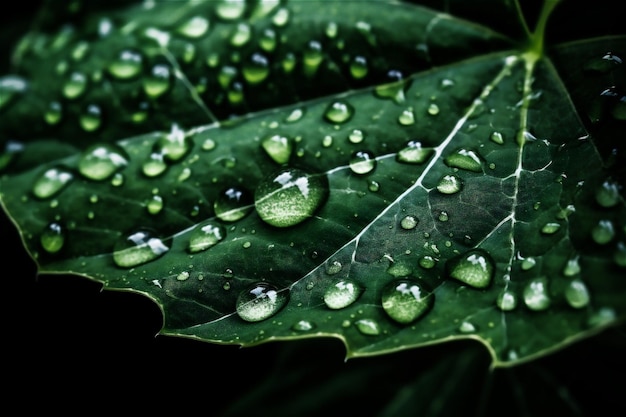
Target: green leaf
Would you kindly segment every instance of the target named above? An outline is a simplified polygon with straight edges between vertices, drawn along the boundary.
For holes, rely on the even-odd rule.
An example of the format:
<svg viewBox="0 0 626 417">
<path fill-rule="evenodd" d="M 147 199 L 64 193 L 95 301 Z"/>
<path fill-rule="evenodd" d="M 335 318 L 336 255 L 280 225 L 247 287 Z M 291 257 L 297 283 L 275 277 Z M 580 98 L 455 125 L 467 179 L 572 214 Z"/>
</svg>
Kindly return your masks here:
<svg viewBox="0 0 626 417">
<path fill-rule="evenodd" d="M 331 336 L 343 340 L 349 357 L 376 355 L 460 339 L 477 339 L 489 350 L 494 366 L 505 366 L 536 358 L 625 319 L 626 215 L 619 164 L 615 160 L 617 129 L 591 130 L 572 101 L 588 93 L 558 70 L 558 62 L 577 59 L 583 71 L 570 78 L 601 84 L 623 71 L 620 56 L 603 50 L 607 44 L 624 50 L 626 36 L 545 45 L 548 17 L 558 2 L 547 2 L 531 31 L 518 8 L 501 2 L 485 2 L 515 20 L 505 27 L 467 18 L 462 8 L 445 13 L 408 2 L 168 2 L 133 5 L 74 16 L 74 26 L 58 26 L 50 11 L 40 29 L 29 34 L 16 49 L 14 74 L 1 78 L 0 136 L 6 147 L 1 159 L 0 198 L 42 273 L 74 273 L 102 283 L 106 289 L 140 292 L 156 302 L 164 314 L 163 334 L 218 343 L 252 345 L 268 341 Z M 623 93 L 618 84 L 587 110 L 595 125 L 623 127 Z"/>
</svg>

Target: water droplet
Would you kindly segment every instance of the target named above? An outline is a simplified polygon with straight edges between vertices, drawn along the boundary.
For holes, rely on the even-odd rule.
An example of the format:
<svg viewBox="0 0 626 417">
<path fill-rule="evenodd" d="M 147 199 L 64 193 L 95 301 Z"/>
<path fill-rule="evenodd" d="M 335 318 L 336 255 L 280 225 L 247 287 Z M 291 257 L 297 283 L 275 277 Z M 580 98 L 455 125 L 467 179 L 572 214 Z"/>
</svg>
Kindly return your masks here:
<svg viewBox="0 0 626 417">
<path fill-rule="evenodd" d="M 626 267 L 626 244 L 623 242 L 618 242 L 615 249 L 613 257 L 614 261 L 618 266 L 622 267 Z"/>
<path fill-rule="evenodd" d="M 167 169 L 167 165 L 163 158 L 163 154 L 159 152 L 153 152 L 149 155 L 148 159 L 143 162 L 142 167 L 142 172 L 148 177 L 155 177 L 162 174 Z"/>
<path fill-rule="evenodd" d="M 607 73 L 613 70 L 618 66 L 622 64 L 622 59 L 618 56 L 610 52 L 609 52 L 600 57 L 601 58 L 596 57 L 587 61 L 584 66 L 585 71 L 592 72 Z"/>
<path fill-rule="evenodd" d="M 481 159 L 477 153 L 472 150 L 463 149 L 459 149 L 445 157 L 444 161 L 446 165 L 452 168 L 457 168 L 471 171 L 476 172 L 482 172 L 482 163 Z"/>
<path fill-rule="evenodd" d="M 376 181 L 372 180 L 368 182 L 368 190 L 372 192 L 378 192 L 380 189 L 380 184 Z"/>
<path fill-rule="evenodd" d="M 191 151 L 193 144 L 191 137 L 184 132 L 178 125 L 173 124 L 171 130 L 168 134 L 161 135 L 154 145 L 153 152 L 163 155 L 164 160 L 171 162 L 175 162 L 178 161 L 184 157 Z"/>
<path fill-rule="evenodd" d="M 371 319 L 360 319 L 354 323 L 358 330 L 360 332 L 365 335 L 371 336 L 375 336 L 380 334 L 380 328 L 377 322 Z"/>
<path fill-rule="evenodd" d="M 385 311 L 391 318 L 399 323 L 406 324 L 413 322 L 424 315 L 431 309 L 434 304 L 434 294 L 422 283 L 407 279 L 402 279 L 391 282 L 384 287 L 382 293 L 382 306 Z"/>
<path fill-rule="evenodd" d="M 503 144 L 504 142 L 504 138 L 502 133 L 497 131 L 494 131 L 490 136 L 490 140 L 497 144 Z"/>
<path fill-rule="evenodd" d="M 568 260 L 563 270 L 563 275 L 569 277 L 575 276 L 581 272 L 581 268 L 579 263 L 579 259 L 580 258 L 576 257 L 575 258 Z"/>
<path fill-rule="evenodd" d="M 367 76 L 368 72 L 368 66 L 366 58 L 362 56 L 355 56 L 352 61 L 350 65 L 350 72 L 354 79 L 361 79 Z"/>
<path fill-rule="evenodd" d="M 332 262 L 326 265 L 326 269 L 325 270 L 328 275 L 334 275 L 338 273 L 342 270 L 342 266 L 341 262 L 337 261 L 332 261 Z"/>
<path fill-rule="evenodd" d="M 12 101 L 13 98 L 27 91 L 29 86 L 27 81 L 22 77 L 11 75 L 0 77 L 0 110 L 8 105 L 8 103 Z"/>
<path fill-rule="evenodd" d="M 470 322 L 466 321 L 464 321 L 460 324 L 458 329 L 460 333 L 466 334 L 475 333 L 477 330 L 476 326 Z"/>
<path fill-rule="evenodd" d="M 406 100 L 405 91 L 409 88 L 409 83 L 403 80 L 403 76 L 402 73 L 396 70 L 391 70 L 387 73 L 387 77 L 391 82 L 380 85 L 375 88 L 374 93 L 377 97 L 385 99 L 390 99 L 398 103 L 402 103 Z"/>
<path fill-rule="evenodd" d="M 250 322 L 256 322 L 264 320 L 274 315 L 285 306 L 289 298 L 289 294 L 288 290 L 283 290 L 279 291 L 275 286 L 266 282 L 259 282 L 252 285 L 240 293 L 236 302 L 236 310 L 238 315 L 244 320 Z"/>
<path fill-rule="evenodd" d="M 231 187 L 222 191 L 217 197 L 214 203 L 214 208 L 216 216 L 223 221 L 232 222 L 239 220 L 249 214 L 253 207 L 253 198 L 251 193 L 247 189 L 240 187 Z"/>
<path fill-rule="evenodd" d="M 332 136 L 328 135 L 326 135 L 322 140 L 322 146 L 326 148 L 332 146 L 333 140 Z"/>
<path fill-rule="evenodd" d="M 250 40 L 251 36 L 251 29 L 249 25 L 244 23 L 241 23 L 236 26 L 235 30 L 232 35 L 230 41 L 231 45 L 235 47 L 240 47 L 246 44 Z"/>
<path fill-rule="evenodd" d="M 190 235 L 188 249 L 189 253 L 194 253 L 206 250 L 215 245 L 224 239 L 226 235 L 226 230 L 223 226 L 211 221 L 205 221 L 205 222 L 198 224 L 194 229 Z"/>
<path fill-rule="evenodd" d="M 333 123 L 344 123 L 352 117 L 354 113 L 354 107 L 346 101 L 338 100 L 331 103 L 326 109 L 324 116 L 327 120 Z"/>
<path fill-rule="evenodd" d="M 286 164 L 290 159 L 293 149 L 293 144 L 290 138 L 277 134 L 276 135 L 266 136 L 261 142 L 262 147 L 271 158 L 278 164 Z"/>
<path fill-rule="evenodd" d="M 48 224 L 41 234 L 40 238 L 40 242 L 43 249 L 47 252 L 53 254 L 58 252 L 62 249 L 65 242 L 65 232 L 63 227 L 58 223 L 55 222 Z"/>
<path fill-rule="evenodd" d="M 53 101 L 49 103 L 49 104 L 44 114 L 44 119 L 48 124 L 52 125 L 56 125 L 61 121 L 63 113 L 63 109 L 61 103 L 57 101 Z"/>
<path fill-rule="evenodd" d="M 246 4 L 245 0 L 222 0 L 216 5 L 216 9 L 215 9 L 217 16 L 224 20 L 235 20 L 240 18 L 243 14 L 245 10 Z"/>
<path fill-rule="evenodd" d="M 277 38 L 276 34 L 274 30 L 270 28 L 267 28 L 263 30 L 259 39 L 259 44 L 260 48 L 267 52 L 272 52 L 275 50 L 277 43 Z"/>
<path fill-rule="evenodd" d="M 433 148 L 426 148 L 422 147 L 421 143 L 417 141 L 410 141 L 406 146 L 397 153 L 396 158 L 397 162 L 412 164 L 419 164 L 423 163 L 430 158 L 434 151 Z"/>
<path fill-rule="evenodd" d="M 79 121 L 81 126 L 84 130 L 88 132 L 92 132 L 96 130 L 101 126 L 102 118 L 102 111 L 99 106 L 94 104 L 90 104 L 85 108 L 80 116 Z"/>
<path fill-rule="evenodd" d="M 285 122 L 292 123 L 299 121 L 304 115 L 304 109 L 295 109 L 285 118 Z"/>
<path fill-rule="evenodd" d="M 158 195 L 154 195 L 147 201 L 146 206 L 147 210 L 149 214 L 155 215 L 159 213 L 160 213 L 163 208 L 163 198 Z"/>
<path fill-rule="evenodd" d="M 119 240 L 114 246 L 113 259 L 116 265 L 125 268 L 129 268 L 152 261 L 162 256 L 170 249 L 169 242 L 164 240 L 156 235 L 153 230 L 145 229 L 140 229 Z"/>
<path fill-rule="evenodd" d="M 475 288 L 485 288 L 489 286 L 494 275 L 495 269 L 494 262 L 490 255 L 485 251 L 481 249 L 474 249 L 450 259 L 446 265 L 449 276 L 457 280 Z"/>
<path fill-rule="evenodd" d="M 595 242 L 602 245 L 609 243 L 615 236 L 616 233 L 613 224 L 610 220 L 600 220 L 592 230 L 592 237 Z"/>
<path fill-rule="evenodd" d="M 620 185 L 616 182 L 612 180 L 607 180 L 597 189 L 595 196 L 597 202 L 603 207 L 613 207 L 619 203 L 620 197 Z"/>
<path fill-rule="evenodd" d="M 289 19 L 289 11 L 287 8 L 281 7 L 276 12 L 272 18 L 272 21 L 274 25 L 280 27 L 284 26 L 288 23 Z"/>
<path fill-rule="evenodd" d="M 528 258 L 524 258 L 521 263 L 521 269 L 526 271 L 531 269 L 535 266 L 537 262 L 535 258 L 533 257 L 526 257 Z"/>
<path fill-rule="evenodd" d="M 87 77 L 83 73 L 77 72 L 73 72 L 70 77 L 63 86 L 62 89 L 63 96 L 71 100 L 80 97 L 85 91 L 87 87 Z"/>
<path fill-rule="evenodd" d="M 202 144 L 202 150 L 206 151 L 210 151 L 214 149 L 215 149 L 216 145 L 215 141 L 213 139 L 209 138 L 208 138 L 204 140 Z"/>
<path fill-rule="evenodd" d="M 427 110 L 428 114 L 434 116 L 439 114 L 440 110 L 437 104 L 435 103 L 431 103 L 428 108 Z"/>
<path fill-rule="evenodd" d="M 558 223 L 552 222 L 548 222 L 542 227 L 541 231 L 543 234 L 550 235 L 555 233 L 560 229 L 561 225 Z"/>
<path fill-rule="evenodd" d="M 441 178 L 437 186 L 438 191 L 444 194 L 454 194 L 458 192 L 462 189 L 463 182 L 460 178 L 455 175 L 446 175 Z"/>
<path fill-rule="evenodd" d="M 569 305 L 574 308 L 581 308 L 586 306 L 589 304 L 590 298 L 589 292 L 587 287 L 583 281 L 579 279 L 571 280 L 565 290 L 565 297 Z"/>
<path fill-rule="evenodd" d="M 316 326 L 311 322 L 307 320 L 300 320 L 292 325 L 292 330 L 300 332 L 305 332 L 313 330 Z"/>
<path fill-rule="evenodd" d="M 364 139 L 365 136 L 363 131 L 359 129 L 353 129 L 350 133 L 348 137 L 348 139 L 351 143 L 356 144 L 361 143 Z"/>
<path fill-rule="evenodd" d="M 441 211 L 440 213 L 439 211 L 438 217 L 437 217 L 439 221 L 444 222 L 448 221 L 449 220 L 449 216 L 447 212 L 445 211 Z"/>
<path fill-rule="evenodd" d="M 170 90 L 172 83 L 173 75 L 170 66 L 166 64 L 156 64 L 150 69 L 150 73 L 145 77 L 143 79 L 143 84 L 144 92 L 150 97 L 157 98 Z"/>
<path fill-rule="evenodd" d="M 36 181 L 33 186 L 33 193 L 37 198 L 46 199 L 58 194 L 63 188 L 67 186 L 74 177 L 70 171 L 59 167 L 47 169 Z"/>
<path fill-rule="evenodd" d="M 86 149 L 81 156 L 78 163 L 78 170 L 84 177 L 98 181 L 108 179 L 115 173 L 124 167 L 128 164 L 128 157 L 123 149 L 115 145 L 109 144 L 95 144 Z"/>
<path fill-rule="evenodd" d="M 328 308 L 333 309 L 342 309 L 354 303 L 359 297 L 364 290 L 354 281 L 347 279 L 343 279 L 328 287 L 323 297 L 324 301 Z"/>
<path fill-rule="evenodd" d="M 143 57 L 139 52 L 131 50 L 122 50 L 109 65 L 108 68 L 109 73 L 114 77 L 118 79 L 125 80 L 136 77 L 142 71 L 143 63 Z"/>
<path fill-rule="evenodd" d="M 402 277 L 406 277 L 412 274 L 413 270 L 409 264 L 405 262 L 392 262 L 388 268 L 387 267 L 386 273 L 393 276 L 397 278 Z"/>
<path fill-rule="evenodd" d="M 523 291 L 524 302 L 528 308 L 534 311 L 539 311 L 547 309 L 550 306 L 551 302 L 549 295 L 547 279 L 544 277 L 539 277 L 528 282 Z"/>
<path fill-rule="evenodd" d="M 183 36 L 194 39 L 199 38 L 205 35 L 208 30 L 210 25 L 209 20 L 202 16 L 193 16 L 180 25 L 177 30 L 178 33 Z"/>
<path fill-rule="evenodd" d="M 229 87 L 232 81 L 237 75 L 237 69 L 231 66 L 223 66 L 220 70 L 217 77 L 219 83 L 221 87 L 225 89 Z"/>
<path fill-rule="evenodd" d="M 413 215 L 407 215 L 400 220 L 400 225 L 403 229 L 407 230 L 411 230 L 415 228 L 418 225 L 419 221 L 417 217 Z"/>
<path fill-rule="evenodd" d="M 432 256 L 426 255 L 419 259 L 419 264 L 422 268 L 426 269 L 430 269 L 434 267 L 436 264 L 436 260 Z"/>
<path fill-rule="evenodd" d="M 310 76 L 314 75 L 317 71 L 320 65 L 324 58 L 321 43 L 315 40 L 310 40 L 306 45 L 304 49 L 303 56 L 304 69 L 305 75 Z"/>
<path fill-rule="evenodd" d="M 325 175 L 308 173 L 300 169 L 292 168 L 284 168 L 265 178 L 259 185 L 255 193 L 255 204 L 256 210 L 262 220 L 271 225 L 278 227 L 288 227 L 298 224 L 311 217 L 325 202 L 329 193 L 328 180 Z"/>
<path fill-rule="evenodd" d="M 242 73 L 245 79 L 251 84 L 256 84 L 260 83 L 266 79 L 269 74 L 269 62 L 267 58 L 263 55 L 259 53 L 253 53 L 248 59 L 246 63 L 244 64 L 242 69 Z"/>
<path fill-rule="evenodd" d="M 362 150 L 363 151 L 357 151 L 351 154 L 349 164 L 351 171 L 357 174 L 362 175 L 370 173 L 375 169 L 377 163 L 375 157 L 371 152 Z"/>
<path fill-rule="evenodd" d="M 502 290 L 498 295 L 496 301 L 496 305 L 503 311 L 510 311 L 516 308 L 517 304 L 517 297 L 513 291 L 507 290 Z"/>
<path fill-rule="evenodd" d="M 415 122 L 415 117 L 414 112 L 412 107 L 410 107 L 402 111 L 398 118 L 398 122 L 402 125 L 404 126 L 413 125 Z"/>
</svg>

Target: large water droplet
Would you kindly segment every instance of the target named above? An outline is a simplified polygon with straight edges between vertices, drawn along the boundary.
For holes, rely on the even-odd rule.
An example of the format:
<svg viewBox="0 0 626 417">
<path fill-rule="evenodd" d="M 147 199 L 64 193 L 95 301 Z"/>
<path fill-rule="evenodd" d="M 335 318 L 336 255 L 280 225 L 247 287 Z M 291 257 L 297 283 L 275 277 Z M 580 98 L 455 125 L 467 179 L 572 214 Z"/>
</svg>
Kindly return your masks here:
<svg viewBox="0 0 626 417">
<path fill-rule="evenodd" d="M 423 283 L 407 279 L 400 279 L 387 284 L 382 291 L 382 306 L 385 311 L 391 318 L 399 323 L 406 324 L 413 322 L 424 315 L 431 309 L 434 304 L 434 293 L 429 290 Z"/>
<path fill-rule="evenodd" d="M 246 6 L 246 0 L 220 0 L 215 9 L 217 16 L 224 20 L 232 20 L 239 19 L 243 14 L 245 10 Z"/>
<path fill-rule="evenodd" d="M 362 175 L 367 174 L 371 172 L 375 169 L 376 165 L 376 160 L 374 155 L 369 151 L 362 150 L 360 151 L 356 151 L 351 154 L 349 164 L 351 171 L 357 174 Z"/>
<path fill-rule="evenodd" d="M 371 319 L 361 319 L 357 321 L 356 320 L 355 325 L 360 332 L 365 335 L 370 336 L 375 336 L 380 334 L 380 328 L 379 324 L 375 321 Z"/>
<path fill-rule="evenodd" d="M 450 259 L 446 265 L 449 276 L 475 288 L 485 288 L 489 286 L 494 275 L 495 269 L 494 262 L 490 255 L 485 251 L 481 249 L 473 249 L 465 253 Z"/>
<path fill-rule="evenodd" d="M 37 198 L 46 199 L 58 194 L 63 188 L 67 186 L 74 177 L 73 173 L 66 169 L 58 167 L 47 169 L 36 181 L 33 186 L 33 193 Z"/>
<path fill-rule="evenodd" d="M 362 56 L 355 56 L 350 65 L 350 72 L 353 78 L 357 79 L 361 79 L 367 76 L 368 72 L 368 66 L 366 58 Z"/>
<path fill-rule="evenodd" d="M 565 297 L 569 305 L 574 308 L 581 308 L 586 306 L 589 304 L 590 298 L 589 292 L 587 287 L 583 281 L 579 279 L 571 280 L 565 290 Z"/>
<path fill-rule="evenodd" d="M 86 91 L 88 81 L 86 76 L 82 73 L 78 72 L 75 72 L 70 75 L 70 77 L 65 83 L 62 88 L 62 92 L 64 96 L 68 99 L 74 99 L 79 97 Z"/>
<path fill-rule="evenodd" d="M 279 290 L 273 285 L 266 282 L 259 282 L 252 285 L 240 293 L 236 301 L 236 310 L 238 315 L 244 320 L 250 322 L 256 322 L 264 320 L 274 315 L 285 306 L 289 298 L 289 294 L 288 290 Z"/>
<path fill-rule="evenodd" d="M 251 29 L 249 25 L 244 23 L 241 23 L 236 26 L 235 30 L 232 35 L 230 41 L 231 45 L 235 47 L 240 47 L 246 44 L 250 40 L 251 36 Z"/>
<path fill-rule="evenodd" d="M 595 242 L 602 245 L 609 243 L 614 238 L 616 233 L 613 224 L 610 220 L 600 220 L 592 230 L 592 237 Z"/>
<path fill-rule="evenodd" d="M 507 290 L 502 290 L 498 295 L 496 301 L 496 305 L 503 311 L 510 311 L 516 308 L 517 304 L 517 297 L 513 291 Z"/>
<path fill-rule="evenodd" d="M 437 186 L 437 190 L 443 194 L 454 194 L 458 192 L 462 189 L 463 182 L 460 178 L 455 175 L 446 175 L 441 178 Z"/>
<path fill-rule="evenodd" d="M 48 124 L 53 125 L 57 124 L 61 121 L 63 114 L 63 108 L 61 103 L 57 101 L 53 101 L 49 103 L 47 108 L 44 113 L 44 119 Z"/>
<path fill-rule="evenodd" d="M 269 74 L 269 62 L 267 58 L 263 55 L 259 53 L 253 53 L 244 64 L 242 69 L 242 73 L 247 82 L 251 84 L 256 84 L 260 83 L 266 79 Z"/>
<path fill-rule="evenodd" d="M 402 149 L 397 153 L 396 158 L 397 162 L 412 164 L 419 164 L 423 163 L 430 158 L 434 151 L 434 148 L 428 148 L 422 147 L 421 143 L 417 141 L 411 141 L 407 143 L 406 147 Z"/>
<path fill-rule="evenodd" d="M 333 123 L 344 123 L 352 117 L 354 113 L 354 107 L 346 101 L 341 100 L 337 100 L 329 104 L 325 111 L 324 116 L 327 120 Z"/>
<path fill-rule="evenodd" d="M 328 287 L 323 297 L 325 304 L 331 309 L 342 309 L 354 303 L 359 297 L 364 290 L 354 281 L 347 279 L 343 279 Z"/>
<path fill-rule="evenodd" d="M 482 172 L 482 161 L 478 154 L 475 151 L 466 149 L 459 149 L 445 157 L 444 161 L 449 167 L 462 169 L 471 171 L 476 172 Z"/>
<path fill-rule="evenodd" d="M 377 97 L 385 99 L 390 99 L 398 103 L 403 103 L 406 99 L 405 91 L 409 88 L 409 83 L 403 80 L 403 76 L 401 72 L 395 70 L 391 70 L 387 73 L 387 77 L 391 82 L 380 85 L 375 88 L 374 92 Z"/>
<path fill-rule="evenodd" d="M 170 249 L 169 242 L 156 235 L 154 231 L 147 229 L 140 229 L 119 240 L 114 247 L 113 258 L 116 265 L 125 268 L 129 268 L 152 261 L 162 256 Z"/>
<path fill-rule="evenodd" d="M 170 66 L 166 64 L 156 64 L 150 69 L 150 73 L 145 77 L 143 79 L 143 87 L 146 94 L 150 97 L 157 98 L 167 92 L 171 87 L 173 76 Z"/>
<path fill-rule="evenodd" d="M 413 125 L 415 122 L 415 116 L 414 112 L 412 108 L 408 108 L 404 110 L 403 110 L 398 117 L 398 121 L 401 125 L 406 126 Z"/>
<path fill-rule="evenodd" d="M 128 164 L 128 158 L 125 151 L 121 148 L 115 145 L 109 144 L 95 144 L 85 150 L 78 163 L 78 168 L 80 173 L 87 178 L 98 181 L 107 179 L 122 168 Z"/>
<path fill-rule="evenodd" d="M 277 38 L 276 33 L 272 28 L 267 28 L 262 31 L 259 40 L 259 45 L 264 51 L 268 52 L 272 52 L 275 50 L 277 43 Z"/>
<path fill-rule="evenodd" d="M 324 57 L 321 44 L 320 42 L 313 40 L 307 43 L 304 50 L 303 54 L 303 58 L 304 68 L 305 75 L 310 76 L 314 75 L 317 71 Z"/>
<path fill-rule="evenodd" d="M 62 249 L 65 242 L 65 232 L 63 227 L 58 223 L 54 222 L 47 225 L 40 235 L 40 242 L 43 249 L 47 252 L 53 254 L 58 252 Z"/>
<path fill-rule="evenodd" d="M 223 190 L 217 197 L 214 203 L 214 210 L 217 217 L 223 221 L 232 222 L 239 220 L 249 214 L 253 207 L 253 196 L 246 188 L 234 186 Z"/>
<path fill-rule="evenodd" d="M 190 136 L 175 123 L 168 134 L 161 135 L 154 145 L 153 152 L 161 154 L 166 161 L 175 162 L 180 160 L 190 152 L 193 145 L 193 142 Z"/>
<path fill-rule="evenodd" d="M 193 16 L 184 22 L 178 27 L 177 32 L 183 36 L 194 39 L 199 38 L 205 35 L 208 30 L 210 25 L 209 20 L 202 16 Z"/>
<path fill-rule="evenodd" d="M 212 221 L 206 221 L 197 225 L 196 225 L 190 235 L 188 249 L 189 253 L 194 253 L 206 250 L 214 246 L 225 238 L 226 234 L 226 229 L 221 225 Z"/>
<path fill-rule="evenodd" d="M 149 155 L 148 159 L 143 162 L 142 167 L 142 172 L 148 177 L 155 177 L 165 172 L 167 168 L 167 164 L 165 163 L 163 154 L 159 152 L 153 152 Z"/>
<path fill-rule="evenodd" d="M 285 168 L 265 178 L 259 185 L 255 193 L 255 204 L 256 210 L 262 220 L 271 225 L 278 227 L 287 227 L 295 225 L 311 217 L 325 202 L 329 192 L 328 181 L 325 175 L 308 173 L 300 169 L 292 168 Z"/>
<path fill-rule="evenodd" d="M 149 214 L 155 215 L 159 213 L 160 213 L 163 208 L 164 204 L 163 199 L 160 195 L 153 195 L 146 203 L 146 208 Z"/>
<path fill-rule="evenodd" d="M 142 71 L 143 63 L 143 57 L 139 52 L 131 50 L 122 50 L 109 65 L 108 68 L 109 73 L 114 77 L 118 79 L 124 80 L 136 77 Z"/>
<path fill-rule="evenodd" d="M 282 135 L 276 134 L 265 137 L 261 142 L 262 147 L 271 158 L 278 164 L 286 164 L 290 159 L 293 149 L 293 144 L 291 139 Z"/>
<path fill-rule="evenodd" d="M 603 207 L 612 207 L 618 204 L 620 199 L 620 185 L 616 182 L 612 180 L 607 180 L 597 189 L 595 196 L 597 202 Z"/>
<path fill-rule="evenodd" d="M 83 111 L 80 116 L 79 121 L 81 126 L 85 131 L 90 132 L 96 131 L 101 125 L 102 121 L 102 111 L 99 105 L 93 104 L 89 104 Z"/>
<path fill-rule="evenodd" d="M 543 277 L 539 277 L 528 282 L 523 291 L 524 302 L 528 308 L 534 311 L 539 311 L 547 309 L 551 305 L 551 300 L 549 294 L 547 278 Z"/>
</svg>

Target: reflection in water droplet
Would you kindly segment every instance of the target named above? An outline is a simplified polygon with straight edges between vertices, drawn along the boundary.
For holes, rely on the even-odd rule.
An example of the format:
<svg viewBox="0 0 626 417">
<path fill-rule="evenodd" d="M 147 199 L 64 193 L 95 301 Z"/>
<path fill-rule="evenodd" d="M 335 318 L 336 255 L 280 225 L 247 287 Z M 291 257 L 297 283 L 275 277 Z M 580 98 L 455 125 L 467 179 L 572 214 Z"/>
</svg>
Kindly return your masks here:
<svg viewBox="0 0 626 417">
<path fill-rule="evenodd" d="M 119 54 L 110 64 L 108 68 L 109 73 L 114 77 L 118 79 L 124 80 L 132 78 L 138 75 L 142 70 L 143 60 L 142 55 L 138 52 L 130 50 L 122 50 Z"/>
<path fill-rule="evenodd" d="M 462 189 L 463 182 L 460 178 L 455 175 L 445 175 L 445 176 L 441 178 L 437 186 L 437 190 L 443 194 L 454 194 L 458 192 Z"/>
<path fill-rule="evenodd" d="M 129 268 L 155 260 L 165 254 L 170 248 L 169 243 L 156 235 L 153 230 L 145 229 L 141 229 L 119 240 L 114 246 L 113 259 L 116 265 L 125 268 Z"/>
<path fill-rule="evenodd" d="M 297 168 L 284 168 L 266 178 L 260 183 L 255 192 L 255 204 L 256 210 L 262 220 L 271 225 L 278 227 L 288 227 L 298 224 L 311 217 L 325 202 L 329 194 L 328 180 L 324 174 L 311 174 Z"/>
<path fill-rule="evenodd" d="M 333 102 L 327 107 L 325 111 L 324 116 L 327 120 L 333 123 L 343 123 L 347 121 L 351 118 L 354 113 L 354 109 L 352 105 L 345 101 L 339 100 Z"/>
<path fill-rule="evenodd" d="M 265 137 L 261 142 L 261 145 L 268 155 L 278 164 L 286 164 L 290 159 L 293 149 L 293 144 L 290 138 L 277 134 Z"/>
<path fill-rule="evenodd" d="M 68 185 L 70 181 L 74 178 L 73 174 L 69 171 L 63 168 L 55 167 L 47 170 L 38 178 L 33 186 L 33 193 L 37 198 L 46 199 L 55 195 Z"/>
<path fill-rule="evenodd" d="M 79 160 L 78 165 L 79 172 L 85 177 L 97 181 L 108 179 L 115 173 L 128 164 L 128 158 L 125 151 L 121 148 L 115 145 L 109 144 L 95 144 L 84 151 Z"/>
<path fill-rule="evenodd" d="M 496 301 L 497 306 L 503 311 L 510 311 L 516 308 L 517 304 L 517 297 L 513 291 L 507 290 L 502 290 L 498 295 Z"/>
<path fill-rule="evenodd" d="M 539 277 L 528 282 L 523 291 L 524 302 L 528 308 L 534 311 L 539 311 L 547 309 L 550 306 L 551 302 L 549 295 L 547 279 L 544 277 Z"/>
<path fill-rule="evenodd" d="M 406 147 L 399 151 L 396 156 L 396 161 L 403 163 L 414 164 L 420 164 L 425 162 L 433 154 L 434 150 L 433 148 L 428 148 L 422 147 L 421 143 L 417 141 L 409 141 Z"/>
<path fill-rule="evenodd" d="M 65 242 L 65 232 L 63 228 L 59 223 L 54 222 L 47 225 L 40 235 L 40 242 L 43 249 L 47 252 L 53 254 L 59 252 L 62 248 Z"/>
<path fill-rule="evenodd" d="M 411 230 L 415 228 L 418 224 L 419 220 L 416 216 L 412 215 L 407 215 L 401 219 L 400 224 L 401 227 L 406 230 Z"/>
<path fill-rule="evenodd" d="M 474 172 L 482 172 L 482 163 L 481 159 L 477 153 L 472 150 L 463 149 L 459 149 L 454 152 L 446 156 L 444 160 L 445 164 L 452 168 L 457 168 L 466 170 Z"/>
<path fill-rule="evenodd" d="M 473 249 L 465 253 L 450 259 L 446 265 L 449 276 L 475 288 L 485 288 L 489 286 L 494 275 L 495 269 L 494 262 L 490 255 L 485 251 L 481 249 Z"/>
<path fill-rule="evenodd" d="M 232 222 L 239 220 L 249 214 L 253 207 L 253 198 L 251 193 L 247 189 L 240 187 L 231 187 L 222 191 L 217 197 L 214 203 L 214 210 L 217 217 L 223 221 Z"/>
<path fill-rule="evenodd" d="M 388 284 L 383 288 L 382 295 L 382 306 L 385 311 L 391 318 L 399 323 L 406 324 L 413 322 L 424 315 L 431 309 L 434 304 L 434 293 L 427 289 L 425 284 L 415 281 L 407 279 L 399 279 Z"/>
<path fill-rule="evenodd" d="M 359 297 L 364 290 L 355 282 L 349 279 L 345 279 L 339 281 L 328 287 L 323 297 L 324 301 L 328 308 L 333 309 L 342 309 L 354 303 Z"/>
<path fill-rule="evenodd" d="M 363 151 L 357 151 L 351 154 L 349 164 L 351 171 L 357 174 L 363 175 L 371 172 L 375 169 L 376 165 L 376 161 L 375 157 L 372 152 L 361 150 Z"/>
<path fill-rule="evenodd" d="M 189 239 L 188 250 L 190 253 L 194 253 L 206 250 L 215 245 L 224 239 L 226 235 L 226 230 L 223 226 L 211 221 L 206 221 L 197 225 L 192 232 Z"/>
<path fill-rule="evenodd" d="M 581 308 L 586 306 L 589 304 L 590 298 L 589 292 L 587 287 L 583 281 L 579 279 L 573 279 L 568 285 L 565 290 L 565 297 L 569 305 L 574 308 Z"/>
<path fill-rule="evenodd" d="M 616 233 L 613 224 L 610 220 L 600 220 L 592 230 L 592 237 L 595 242 L 599 244 L 604 245 L 612 241 Z"/>
<path fill-rule="evenodd" d="M 244 320 L 250 322 L 256 322 L 261 321 L 273 316 L 285 306 L 289 298 L 289 293 L 287 289 L 279 291 L 277 287 L 266 282 L 259 282 L 250 286 L 245 290 L 240 293 L 236 301 L 236 310 L 238 315 Z"/>
<path fill-rule="evenodd" d="M 365 335 L 371 336 L 375 336 L 380 334 L 380 328 L 377 322 L 371 319 L 360 319 L 354 323 L 358 331 Z"/>
</svg>

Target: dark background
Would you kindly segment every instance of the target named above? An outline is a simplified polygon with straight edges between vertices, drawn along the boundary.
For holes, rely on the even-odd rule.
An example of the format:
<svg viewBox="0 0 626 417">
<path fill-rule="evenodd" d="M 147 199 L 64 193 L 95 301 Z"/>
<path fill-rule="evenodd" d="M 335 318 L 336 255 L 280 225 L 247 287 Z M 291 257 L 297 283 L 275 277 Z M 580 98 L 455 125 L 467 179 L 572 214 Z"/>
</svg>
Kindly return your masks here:
<svg viewBox="0 0 626 417">
<path fill-rule="evenodd" d="M 416 380 L 442 361 L 453 361 L 462 352 L 477 348 L 475 371 L 443 410 L 463 410 L 463 415 L 590 416 L 625 416 L 626 334 L 624 327 L 608 330 L 596 337 L 579 342 L 556 353 L 511 370 L 498 370 L 488 379 L 485 373 L 490 359 L 482 347 L 472 343 L 454 343 L 407 351 L 385 356 L 344 361 L 345 349 L 339 340 L 307 340 L 299 342 L 269 343 L 255 347 L 223 346 L 157 335 L 161 325 L 161 313 L 154 303 L 141 295 L 101 290 L 101 286 L 84 278 L 64 275 L 38 276 L 35 265 L 23 248 L 17 231 L 3 212 L 0 217 L 2 280 L 0 301 L 2 305 L 1 397 L 0 412 L 7 416 L 144 416 L 190 416 L 265 415 L 280 416 L 331 415 L 340 410 L 347 415 L 373 416 L 397 396 L 402 397 L 402 387 Z M 5 74 L 9 65 L 7 50 L 41 2 L 21 1 L 4 10 L 0 18 L 0 74 Z M 415 409 L 427 409 L 429 405 L 417 404 Z M 237 407 L 244 411 L 227 413 Z"/>
</svg>

